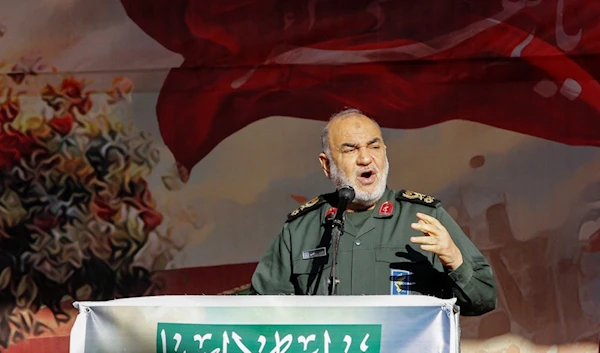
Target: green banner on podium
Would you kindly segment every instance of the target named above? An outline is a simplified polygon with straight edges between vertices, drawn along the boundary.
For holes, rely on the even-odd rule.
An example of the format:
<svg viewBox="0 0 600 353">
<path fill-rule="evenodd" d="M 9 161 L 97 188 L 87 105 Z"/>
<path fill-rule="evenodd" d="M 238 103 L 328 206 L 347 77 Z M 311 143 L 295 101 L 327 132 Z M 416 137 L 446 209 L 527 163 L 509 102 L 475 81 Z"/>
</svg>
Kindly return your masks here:
<svg viewBox="0 0 600 353">
<path fill-rule="evenodd" d="M 444 300 L 433 297 L 410 295 L 405 296 L 163 296 L 122 299 L 102 302 L 78 302 L 74 304 L 80 311 L 71 332 L 71 353 L 101 353 L 116 352 L 143 353 L 322 353 L 366 353 L 419 352 L 455 353 L 459 351 L 459 317 L 454 300 Z"/>
</svg>

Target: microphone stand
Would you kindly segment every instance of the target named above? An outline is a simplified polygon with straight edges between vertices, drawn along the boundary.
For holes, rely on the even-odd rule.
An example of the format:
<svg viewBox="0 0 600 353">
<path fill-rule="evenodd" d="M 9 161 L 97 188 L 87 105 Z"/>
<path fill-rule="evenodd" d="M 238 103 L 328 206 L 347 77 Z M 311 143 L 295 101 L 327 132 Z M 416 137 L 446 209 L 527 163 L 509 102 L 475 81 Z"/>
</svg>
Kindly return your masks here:
<svg viewBox="0 0 600 353">
<path fill-rule="evenodd" d="M 344 223 L 344 213 L 345 213 L 349 203 L 354 199 L 355 195 L 354 189 L 349 184 L 341 187 L 338 193 L 339 197 L 338 208 L 332 224 L 331 234 L 333 243 L 333 252 L 330 276 L 328 282 L 329 287 L 328 290 L 330 295 L 337 295 L 337 285 L 339 281 L 336 277 L 336 265 L 339 246 L 340 239 L 343 233 Z"/>
<path fill-rule="evenodd" d="M 339 281 L 336 277 L 336 269 L 337 257 L 339 246 L 339 242 L 341 237 L 343 233 L 344 220 L 343 219 L 343 211 L 341 217 L 336 217 L 333 222 L 333 226 L 331 232 L 333 244 L 333 250 L 332 263 L 330 272 L 330 276 L 328 280 L 329 288 L 329 295 L 336 295 L 336 287 Z"/>
</svg>

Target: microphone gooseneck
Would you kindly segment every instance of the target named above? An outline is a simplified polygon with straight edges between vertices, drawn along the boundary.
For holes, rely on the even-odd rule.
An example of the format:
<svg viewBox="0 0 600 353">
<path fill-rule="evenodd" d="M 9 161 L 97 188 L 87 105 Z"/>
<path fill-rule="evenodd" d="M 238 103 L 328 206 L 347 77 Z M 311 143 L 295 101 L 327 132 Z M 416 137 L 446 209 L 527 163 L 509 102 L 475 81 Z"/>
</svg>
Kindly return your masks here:
<svg viewBox="0 0 600 353">
<path fill-rule="evenodd" d="M 337 210 L 332 225 L 331 233 L 333 242 L 332 261 L 330 276 L 328 280 L 329 288 L 329 295 L 336 295 L 336 286 L 339 281 L 336 277 L 335 273 L 337 260 L 337 255 L 339 247 L 339 241 L 343 233 L 344 219 L 344 213 L 346 212 L 348 205 L 355 199 L 355 191 L 350 185 L 344 185 L 339 189 L 338 194 L 339 200 Z"/>
</svg>

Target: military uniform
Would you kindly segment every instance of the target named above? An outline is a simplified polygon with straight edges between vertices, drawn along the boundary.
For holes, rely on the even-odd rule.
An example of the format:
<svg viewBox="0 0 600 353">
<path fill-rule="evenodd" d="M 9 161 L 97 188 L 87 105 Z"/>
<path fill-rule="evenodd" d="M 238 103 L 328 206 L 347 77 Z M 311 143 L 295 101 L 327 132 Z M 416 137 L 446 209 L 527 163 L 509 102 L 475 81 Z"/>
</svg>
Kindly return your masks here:
<svg viewBox="0 0 600 353">
<path fill-rule="evenodd" d="M 340 240 L 336 267 L 337 295 L 396 295 L 419 294 L 447 298 L 455 297 L 463 315 L 479 315 L 494 309 L 497 303 L 494 277 L 492 270 L 484 257 L 435 198 L 406 190 L 396 191 L 387 189 L 373 211 L 345 212 L 344 232 Z M 281 230 L 259 263 L 252 278 L 250 294 L 264 294 L 327 295 L 332 259 L 331 225 L 336 211 L 337 193 L 323 194 L 307 202 L 291 213 Z M 416 212 L 432 215 L 443 224 L 462 254 L 463 264 L 454 271 L 444 268 L 435 254 L 422 250 L 419 245 L 410 242 L 410 237 L 424 234 L 411 228 L 411 223 L 417 223 Z"/>
</svg>

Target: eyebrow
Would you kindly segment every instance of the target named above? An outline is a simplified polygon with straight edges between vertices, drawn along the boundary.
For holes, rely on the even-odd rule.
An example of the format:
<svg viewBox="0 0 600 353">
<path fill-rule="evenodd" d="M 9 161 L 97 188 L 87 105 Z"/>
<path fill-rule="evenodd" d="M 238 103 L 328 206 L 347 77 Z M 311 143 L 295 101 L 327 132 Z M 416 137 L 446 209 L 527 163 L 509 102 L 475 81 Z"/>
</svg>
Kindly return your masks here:
<svg viewBox="0 0 600 353">
<path fill-rule="evenodd" d="M 346 142 L 341 145 L 342 148 L 347 147 L 356 147 L 359 145 L 356 143 L 352 143 Z M 367 142 L 367 145 L 370 145 L 379 142 L 381 142 L 381 138 L 377 137 L 374 138 Z"/>
<path fill-rule="evenodd" d="M 368 145 L 375 144 L 373 143 L 381 142 L 381 139 L 378 137 L 376 137 L 372 139 L 366 144 Z"/>
</svg>

